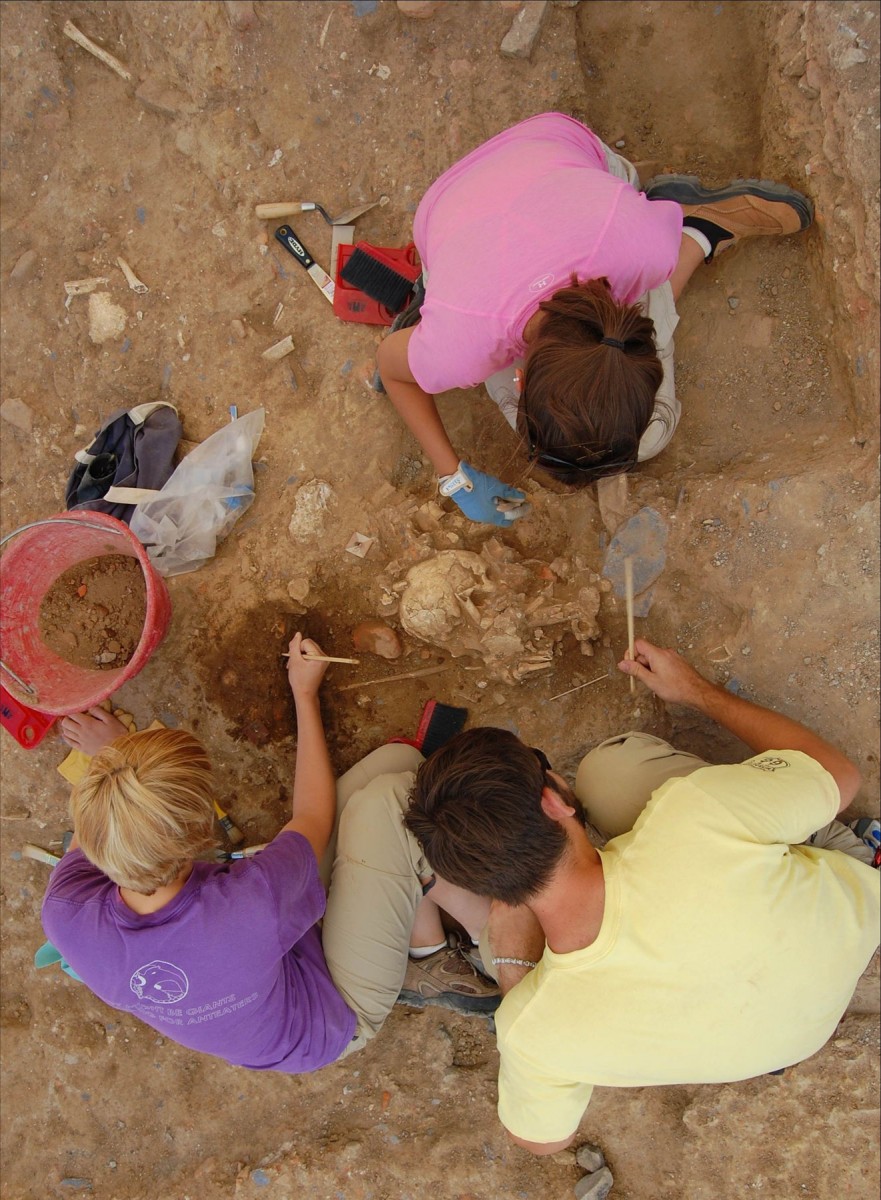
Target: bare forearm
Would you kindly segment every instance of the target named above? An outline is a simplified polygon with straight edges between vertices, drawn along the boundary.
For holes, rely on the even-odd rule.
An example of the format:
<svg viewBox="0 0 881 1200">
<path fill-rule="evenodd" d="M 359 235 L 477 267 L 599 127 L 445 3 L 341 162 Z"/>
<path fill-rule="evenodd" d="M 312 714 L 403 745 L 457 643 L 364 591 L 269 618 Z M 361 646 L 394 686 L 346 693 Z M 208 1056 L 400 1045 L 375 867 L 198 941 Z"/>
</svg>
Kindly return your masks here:
<svg viewBox="0 0 881 1200">
<path fill-rule="evenodd" d="M 432 463 L 438 475 L 453 474 L 457 469 L 459 458 L 445 430 L 433 398 L 415 383 L 391 379 L 384 381 L 387 393 L 393 405 Z"/>
<path fill-rule="evenodd" d="M 733 733 L 758 754 L 773 749 L 801 751 L 815 760 L 832 775 L 839 789 L 841 799 L 839 812 L 847 807 L 856 794 L 860 783 L 860 771 L 844 754 L 806 727 L 782 714 L 769 710 L 728 692 L 723 688 L 708 681 L 674 651 L 657 646 L 639 637 L 635 642 L 635 657 L 618 663 L 619 669 L 640 679 L 664 702 L 687 705 L 700 711 Z"/>
<path fill-rule="evenodd" d="M 316 849 L 316 853 L 323 852 L 333 828 L 336 800 L 335 783 L 322 722 L 318 696 L 296 697 L 297 725 L 297 752 L 292 807 L 292 823 L 298 825 Z"/>
<path fill-rule="evenodd" d="M 704 686 L 699 689 L 694 706 L 738 737 L 756 753 L 774 749 L 784 749 L 802 751 L 820 763 L 835 779 L 841 794 L 840 812 L 847 807 L 855 795 L 860 783 L 859 770 L 844 754 L 806 727 L 788 717 L 731 694 L 722 688 L 703 679 Z"/>
<path fill-rule="evenodd" d="M 490 909 L 489 936 L 494 968 L 503 997 L 521 981 L 541 958 L 545 948 L 545 935 L 539 921 L 526 905 L 510 906 L 494 901 Z M 520 960 L 513 962 L 497 962 L 498 958 Z"/>
</svg>

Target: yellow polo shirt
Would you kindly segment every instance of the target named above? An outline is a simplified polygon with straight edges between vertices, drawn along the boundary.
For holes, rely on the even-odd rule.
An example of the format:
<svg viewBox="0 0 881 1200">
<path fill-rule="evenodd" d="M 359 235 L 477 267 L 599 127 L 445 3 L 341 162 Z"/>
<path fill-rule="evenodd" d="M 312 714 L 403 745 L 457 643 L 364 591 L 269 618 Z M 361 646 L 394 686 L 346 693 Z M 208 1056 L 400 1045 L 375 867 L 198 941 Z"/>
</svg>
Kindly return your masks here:
<svg viewBox="0 0 881 1200">
<path fill-rule="evenodd" d="M 540 964 L 506 996 L 495 1017 L 500 1054 L 499 1115 L 506 1128 L 521 1138 L 543 1143 L 565 1139 L 576 1130 L 595 1085 L 620 1087 L 741 1080 L 790 1065 L 815 1053 L 832 1034 L 879 940 L 880 872 L 842 853 L 796 845 L 835 817 L 840 798 L 836 783 L 820 765 L 803 753 L 783 750 L 761 754 L 741 764 L 704 768 L 658 788 L 631 832 L 611 840 L 601 852 L 606 892 L 604 915 L 597 941 L 585 949 L 561 955 L 547 949 Z"/>
</svg>

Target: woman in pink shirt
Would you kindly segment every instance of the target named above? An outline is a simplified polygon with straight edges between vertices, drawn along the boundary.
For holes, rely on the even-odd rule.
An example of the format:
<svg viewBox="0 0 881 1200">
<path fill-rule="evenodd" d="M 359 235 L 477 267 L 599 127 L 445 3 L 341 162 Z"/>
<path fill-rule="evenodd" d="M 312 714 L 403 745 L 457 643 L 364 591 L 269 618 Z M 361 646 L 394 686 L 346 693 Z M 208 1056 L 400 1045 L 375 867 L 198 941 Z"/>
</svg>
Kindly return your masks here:
<svg viewBox="0 0 881 1200">
<path fill-rule="evenodd" d="M 636 171 L 575 119 L 551 112 L 533 117 L 497 135 L 447 170 L 426 192 L 414 218 L 414 240 L 422 258 L 424 290 L 377 351 L 382 387 L 438 471 L 440 488 L 471 519 L 501 525 L 524 514 L 523 494 L 461 461 L 443 426 L 432 396 L 442 391 L 486 383 L 491 395 L 527 444 L 531 459 L 560 480 L 577 486 L 631 468 L 665 447 L 679 418 L 672 373 L 672 334 L 677 322 L 675 301 L 698 264 L 748 235 L 797 232 L 810 224 L 813 209 L 808 199 L 784 185 L 741 179 L 722 189 L 705 190 L 693 176 L 661 176 L 640 193 Z"/>
</svg>

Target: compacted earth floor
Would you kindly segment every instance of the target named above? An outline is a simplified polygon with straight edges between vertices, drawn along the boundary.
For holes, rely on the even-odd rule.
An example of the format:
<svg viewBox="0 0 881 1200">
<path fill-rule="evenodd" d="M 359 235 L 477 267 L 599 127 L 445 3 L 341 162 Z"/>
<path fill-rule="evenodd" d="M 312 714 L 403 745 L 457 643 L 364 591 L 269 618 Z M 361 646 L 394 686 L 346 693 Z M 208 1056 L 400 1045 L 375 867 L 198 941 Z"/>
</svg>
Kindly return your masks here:
<svg viewBox="0 0 881 1200">
<path fill-rule="evenodd" d="M 221 802 L 251 843 L 267 841 L 286 819 L 297 741 L 279 650 L 297 627 L 318 638 L 329 653 L 351 657 L 353 627 L 378 616 L 399 630 L 393 586 L 416 561 L 447 548 L 469 549 L 551 580 L 591 577 L 601 599 L 589 656 L 571 631 L 558 638 L 551 667 L 514 679 L 476 653 L 460 657 L 404 634 L 402 656 L 331 667 L 322 695 L 333 757 L 340 772 L 386 738 L 412 733 L 429 698 L 468 708 L 470 723 L 511 727 L 568 773 L 597 740 L 626 728 L 647 728 L 717 761 L 735 761 L 745 749 L 693 717 L 630 690 L 614 669 L 627 641 L 617 550 L 625 543 L 646 571 L 638 578 L 637 633 L 677 648 L 714 680 L 808 722 L 859 761 L 867 782 L 853 812 L 872 813 L 877 802 L 877 491 L 874 460 L 853 416 L 850 382 L 836 349 L 850 334 L 816 254 L 816 233 L 743 246 L 699 271 L 680 304 L 676 365 L 683 420 L 668 451 L 615 489 L 571 491 L 532 474 L 521 445 L 483 392 L 452 393 L 439 401 L 455 443 L 471 461 L 530 491 L 534 516 L 500 533 L 436 507 L 432 471 L 386 401 L 367 387 L 379 329 L 338 321 L 318 289 L 253 214 L 256 203 L 314 200 L 333 215 L 363 201 L 383 201 L 356 221 L 357 236 L 384 246 L 406 245 L 419 196 L 440 172 L 490 135 L 534 113 L 557 109 L 582 119 L 630 159 L 719 181 L 764 173 L 786 150 L 762 143 L 770 4 L 648 2 L 551 5 L 530 60 L 499 53 L 516 11 L 506 4 L 465 0 L 413 21 L 388 0 L 224 6 L 220 3 L 9 3 L 2 4 L 3 533 L 61 510 L 73 457 L 112 410 L 160 398 L 178 406 L 188 450 L 238 414 L 265 408 L 265 430 L 255 456 L 255 500 L 207 566 L 169 581 L 174 616 L 169 634 L 141 673 L 113 698 L 143 726 L 153 719 L 196 730 L 216 763 Z M 541 1162 L 508 1144 L 495 1115 L 497 1055 L 489 1023 L 436 1010 L 395 1009 L 380 1037 L 360 1055 L 305 1078 L 249 1073 L 176 1047 L 129 1016 L 109 1009 L 58 969 L 34 970 L 47 868 L 20 853 L 28 841 L 57 851 L 68 822 L 63 746 L 53 734 L 28 753 L 3 734 L 3 1198 L 85 1195 L 120 1200 L 249 1197 L 374 1200 L 567 1197 L 580 1175 L 570 1151 Z M 782 1075 L 727 1085 L 596 1091 L 578 1135 L 603 1146 L 621 1200 L 869 1199 L 877 1181 L 877 962 L 869 969 L 837 1034 L 819 1055 Z M 292 221 L 321 265 L 329 266 L 330 230 L 315 210 Z M 128 67 L 126 82 L 62 34 L 68 18 Z M 94 293 L 66 298 L 64 282 L 98 277 Z M 150 290 L 133 292 L 116 263 L 121 255 Z M 290 334 L 293 353 L 271 362 L 261 352 Z M 354 533 L 375 540 L 362 558 L 345 550 Z M 362 682 L 432 667 L 445 669 L 395 682 Z M 791 161 L 787 181 L 804 184 L 803 163 Z"/>
</svg>

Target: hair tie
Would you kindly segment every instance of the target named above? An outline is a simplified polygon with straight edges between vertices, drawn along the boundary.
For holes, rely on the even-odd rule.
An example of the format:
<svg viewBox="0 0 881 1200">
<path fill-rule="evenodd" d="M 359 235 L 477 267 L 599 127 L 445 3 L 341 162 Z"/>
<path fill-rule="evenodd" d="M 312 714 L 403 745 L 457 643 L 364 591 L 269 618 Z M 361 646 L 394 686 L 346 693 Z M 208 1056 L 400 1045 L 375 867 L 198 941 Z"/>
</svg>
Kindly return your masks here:
<svg viewBox="0 0 881 1200">
<path fill-rule="evenodd" d="M 613 338 L 604 336 L 601 340 L 601 344 L 607 345 L 623 351 L 626 350 L 626 345 L 623 341 Z"/>
</svg>

